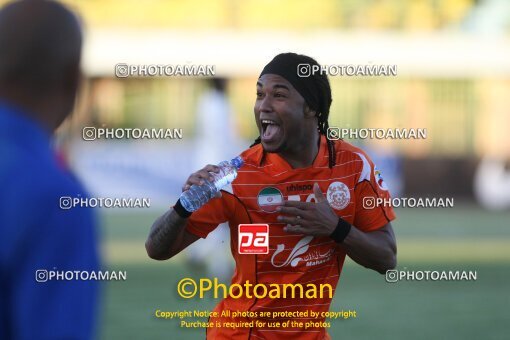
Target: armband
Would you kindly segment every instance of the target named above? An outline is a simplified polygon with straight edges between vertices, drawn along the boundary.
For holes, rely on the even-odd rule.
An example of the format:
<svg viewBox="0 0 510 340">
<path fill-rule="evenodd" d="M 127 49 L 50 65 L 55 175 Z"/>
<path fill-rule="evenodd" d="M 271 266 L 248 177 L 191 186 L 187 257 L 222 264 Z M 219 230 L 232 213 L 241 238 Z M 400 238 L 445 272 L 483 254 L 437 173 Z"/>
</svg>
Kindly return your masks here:
<svg viewBox="0 0 510 340">
<path fill-rule="evenodd" d="M 182 205 L 180 201 L 180 199 L 179 198 L 176 204 L 175 204 L 173 208 L 178 215 L 182 218 L 187 218 L 191 216 L 192 214 L 192 212 L 187 211 Z"/>
<path fill-rule="evenodd" d="M 338 243 L 342 243 L 349 233 L 350 231 L 352 226 L 346 221 L 341 218 L 339 218 L 338 224 L 333 232 L 330 236 L 334 241 Z"/>
</svg>

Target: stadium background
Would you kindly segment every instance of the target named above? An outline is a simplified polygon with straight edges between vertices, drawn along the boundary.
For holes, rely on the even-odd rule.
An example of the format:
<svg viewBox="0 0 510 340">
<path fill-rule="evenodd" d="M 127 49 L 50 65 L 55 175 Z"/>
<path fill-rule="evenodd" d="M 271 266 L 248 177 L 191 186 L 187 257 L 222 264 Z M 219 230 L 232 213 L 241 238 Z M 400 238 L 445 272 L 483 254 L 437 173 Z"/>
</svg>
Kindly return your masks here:
<svg viewBox="0 0 510 340">
<path fill-rule="evenodd" d="M 65 151 L 71 165 L 94 195 L 151 197 L 153 204 L 148 210 L 120 211 L 116 209 L 97 210 L 101 221 L 101 243 L 105 267 L 128 271 L 128 281 L 104 284 L 98 333 L 102 339 L 141 338 L 196 339 L 204 335 L 203 329 L 180 329 L 176 320 L 155 319 L 154 310 L 209 309 L 218 301 L 178 298 L 175 287 L 179 279 L 189 275 L 200 278 L 205 272 L 187 266 L 182 255 L 167 263 L 148 260 L 143 245 L 152 221 L 175 201 L 180 185 L 193 170 L 193 152 L 198 136 L 196 118 L 197 102 L 206 88 L 204 78 L 115 78 L 114 64 L 215 64 L 217 75 L 228 78 L 228 95 L 243 150 L 256 135 L 252 112 L 256 77 L 266 62 L 279 52 L 294 51 L 311 55 L 323 64 L 398 64 L 398 77 L 330 77 L 334 97 L 329 125 L 356 128 L 427 128 L 428 139 L 413 141 L 352 141 L 366 147 L 374 158 L 389 156 L 398 159 L 396 187 L 402 196 L 453 196 L 456 200 L 453 209 L 398 209 L 394 226 L 398 242 L 398 269 L 421 270 L 477 270 L 477 282 L 412 282 L 386 283 L 383 276 L 347 261 L 331 310 L 357 310 L 357 319 L 331 321 L 331 338 L 380 339 L 476 338 L 499 339 L 507 337 L 510 299 L 507 282 L 510 269 L 510 203 L 500 209 L 476 198 L 473 182 L 480 162 L 487 157 L 503 161 L 510 159 L 510 115 L 507 102 L 510 91 L 510 5 L 508 1 L 442 0 L 395 0 L 251 1 L 220 0 L 212 1 L 85 1 L 64 1 L 80 13 L 87 29 L 83 64 L 85 80 L 76 111 L 58 132 L 57 146 Z M 82 141 L 81 136 L 83 126 L 183 128 L 184 140 L 162 141 Z"/>
</svg>

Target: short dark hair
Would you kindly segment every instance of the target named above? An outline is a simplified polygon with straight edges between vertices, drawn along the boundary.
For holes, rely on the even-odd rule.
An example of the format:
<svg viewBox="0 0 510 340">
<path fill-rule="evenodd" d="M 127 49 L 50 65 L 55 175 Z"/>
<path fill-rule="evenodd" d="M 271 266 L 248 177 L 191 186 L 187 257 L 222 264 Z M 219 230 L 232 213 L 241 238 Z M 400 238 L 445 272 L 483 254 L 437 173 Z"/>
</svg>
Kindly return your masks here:
<svg viewBox="0 0 510 340">
<path fill-rule="evenodd" d="M 0 84 L 4 86 L 20 86 L 31 91 L 32 94 L 42 94 L 48 90 L 53 90 L 55 86 L 65 86 L 66 77 L 69 73 L 79 69 L 82 40 L 82 33 L 79 18 L 63 5 L 55 1 L 26 1 L 11 2 L 1 8 L 0 13 Z M 25 22 L 21 23 L 22 18 Z"/>
</svg>

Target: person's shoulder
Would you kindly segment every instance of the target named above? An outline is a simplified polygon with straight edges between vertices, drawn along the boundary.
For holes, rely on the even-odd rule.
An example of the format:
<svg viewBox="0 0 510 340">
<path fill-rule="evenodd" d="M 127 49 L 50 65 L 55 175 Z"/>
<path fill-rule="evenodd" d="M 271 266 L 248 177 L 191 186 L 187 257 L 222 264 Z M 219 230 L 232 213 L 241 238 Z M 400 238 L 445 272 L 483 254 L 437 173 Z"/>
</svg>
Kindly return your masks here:
<svg viewBox="0 0 510 340">
<path fill-rule="evenodd" d="M 358 159 L 359 160 L 370 161 L 370 157 L 368 155 L 363 149 L 343 140 L 335 140 L 335 151 L 337 160 L 343 159 L 347 161 L 350 160 L 354 160 Z"/>
<path fill-rule="evenodd" d="M 334 169 L 338 173 L 345 175 L 348 173 L 358 173 L 358 181 L 369 179 L 373 170 L 374 166 L 372 161 L 368 155 L 364 150 L 345 141 L 341 140 L 337 140 L 335 143 L 335 148 L 336 158 L 335 163 L 336 165 Z"/>
<path fill-rule="evenodd" d="M 45 205 L 56 200 L 57 204 L 59 197 L 66 195 L 83 195 L 84 191 L 81 185 L 73 175 L 59 164 L 50 152 L 49 154 L 30 155 L 20 154 L 12 161 L 2 174 L 2 181 L 4 184 L 4 189 L 2 196 L 7 199 L 16 197 L 20 200 L 25 201 L 25 205 L 29 206 L 38 205 L 38 206 Z"/>
<path fill-rule="evenodd" d="M 4 227 L 4 236 L 9 237 L 16 235 L 27 235 L 31 234 L 40 236 L 45 233 L 50 233 L 56 237 L 62 237 L 70 233 L 84 233 L 89 232 L 80 228 L 70 228 L 68 226 L 89 225 L 92 220 L 89 211 L 84 209 L 74 209 L 62 211 L 63 197 L 85 197 L 86 194 L 79 182 L 68 172 L 60 168 L 56 161 L 42 159 L 37 159 L 38 155 L 34 155 L 35 160 L 30 160 L 18 158 L 7 167 L 2 169 L 0 177 L 2 188 L 0 195 L 0 213 Z"/>
</svg>

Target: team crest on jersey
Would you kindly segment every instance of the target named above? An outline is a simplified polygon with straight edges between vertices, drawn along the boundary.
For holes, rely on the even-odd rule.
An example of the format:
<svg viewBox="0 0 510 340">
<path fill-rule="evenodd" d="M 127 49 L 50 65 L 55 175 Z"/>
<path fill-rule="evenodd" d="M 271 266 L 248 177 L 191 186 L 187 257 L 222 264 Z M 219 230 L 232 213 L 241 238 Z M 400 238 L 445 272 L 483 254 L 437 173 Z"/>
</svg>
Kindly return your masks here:
<svg viewBox="0 0 510 340">
<path fill-rule="evenodd" d="M 277 207 L 283 205 L 283 195 L 280 190 L 274 187 L 266 187 L 259 192 L 257 197 L 257 201 L 259 206 L 263 211 L 268 212 L 275 212 Z"/>
<path fill-rule="evenodd" d="M 337 181 L 339 182 L 334 182 L 330 184 L 327 190 L 327 199 L 331 207 L 337 210 L 341 210 L 347 207 L 350 201 L 350 193 L 349 189 L 345 183 Z"/>
<path fill-rule="evenodd" d="M 388 190 L 388 188 L 384 180 L 383 180 L 381 171 L 375 166 L 374 169 L 374 175 L 377 185 L 383 190 Z"/>
</svg>

